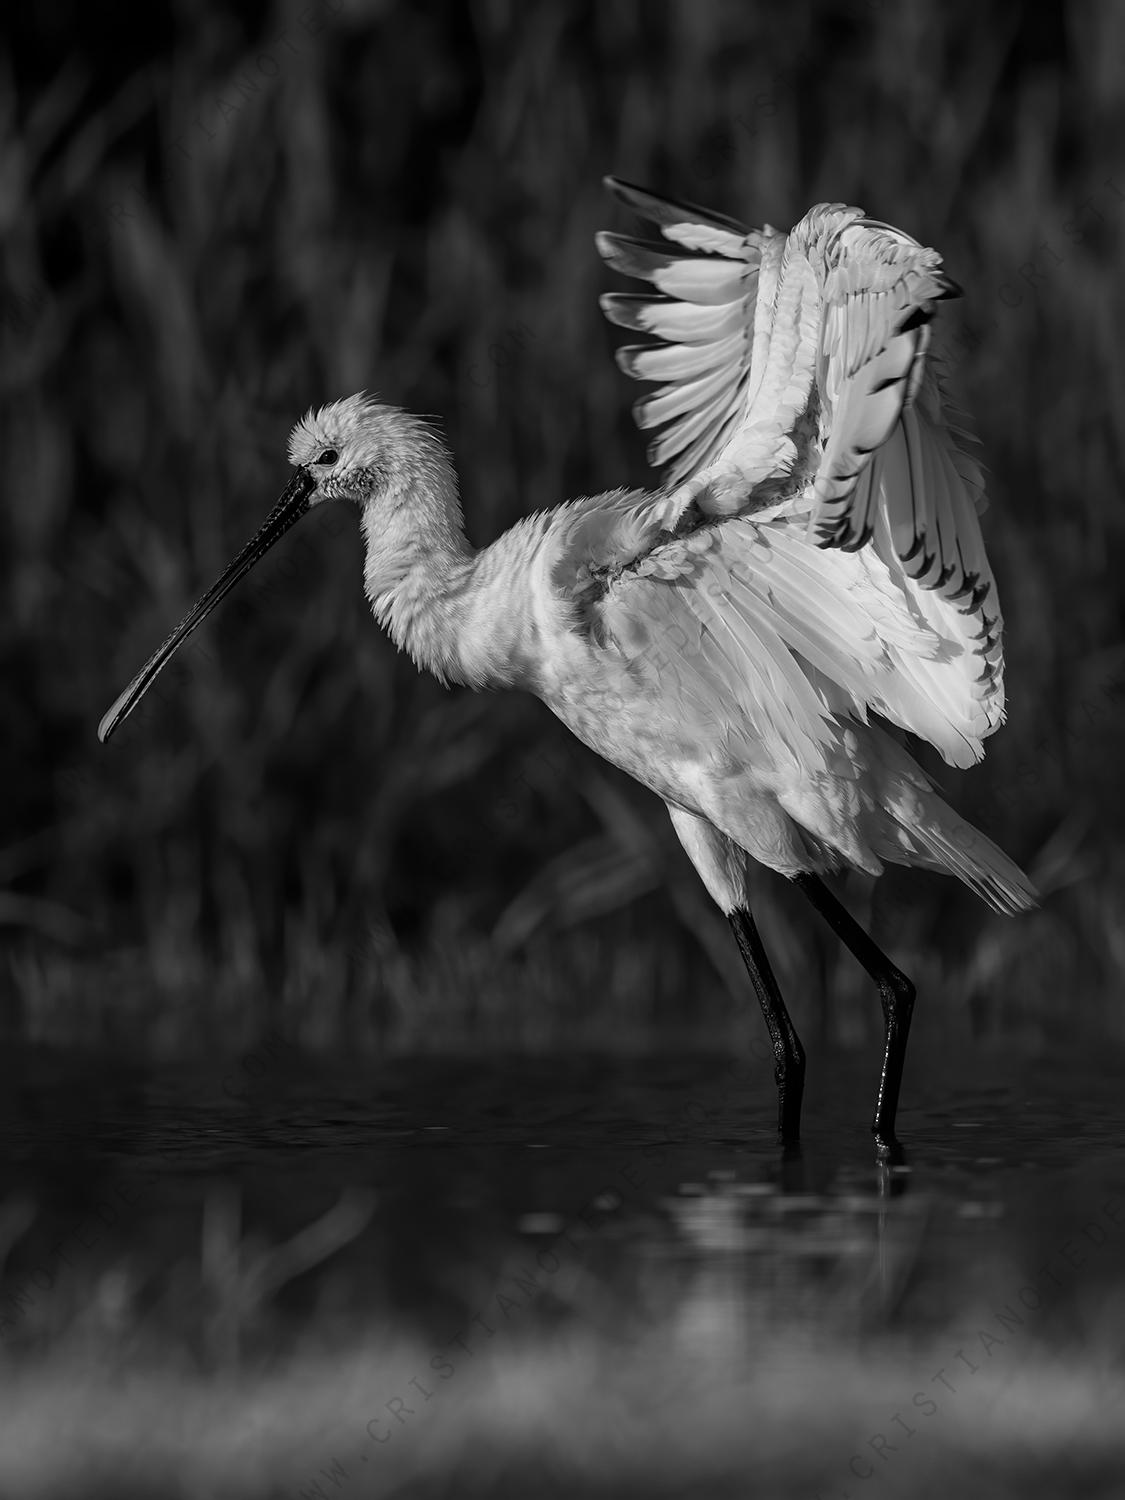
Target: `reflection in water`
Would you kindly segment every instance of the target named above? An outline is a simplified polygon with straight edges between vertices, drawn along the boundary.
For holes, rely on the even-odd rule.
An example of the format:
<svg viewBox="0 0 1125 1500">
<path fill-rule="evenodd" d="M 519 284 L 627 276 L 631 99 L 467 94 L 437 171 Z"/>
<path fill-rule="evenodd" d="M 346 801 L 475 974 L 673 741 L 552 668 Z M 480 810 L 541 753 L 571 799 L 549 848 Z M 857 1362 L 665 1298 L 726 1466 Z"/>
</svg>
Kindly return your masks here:
<svg viewBox="0 0 1125 1500">
<path fill-rule="evenodd" d="M 881 1167 L 855 1117 L 867 1074 L 841 1063 L 810 1106 L 805 1144 L 783 1153 L 772 1142 L 769 1080 L 716 1059 L 393 1062 L 372 1076 L 323 1071 L 281 1048 L 257 1077 L 222 1069 L 153 1076 L 44 1058 L 8 1060 L 0 1222 L 0 1332 L 8 1390 L 0 1411 L 0 1489 L 51 1492 L 104 1472 L 106 1493 L 263 1494 L 625 1494 L 871 1494 L 876 1477 L 894 1494 L 1039 1493 L 1125 1480 L 1119 1424 L 1125 1320 L 1125 1112 L 1109 1061 L 1104 1075 L 1028 1068 L 986 1085 L 934 1076 L 902 1124 L 909 1165 Z"/>
</svg>

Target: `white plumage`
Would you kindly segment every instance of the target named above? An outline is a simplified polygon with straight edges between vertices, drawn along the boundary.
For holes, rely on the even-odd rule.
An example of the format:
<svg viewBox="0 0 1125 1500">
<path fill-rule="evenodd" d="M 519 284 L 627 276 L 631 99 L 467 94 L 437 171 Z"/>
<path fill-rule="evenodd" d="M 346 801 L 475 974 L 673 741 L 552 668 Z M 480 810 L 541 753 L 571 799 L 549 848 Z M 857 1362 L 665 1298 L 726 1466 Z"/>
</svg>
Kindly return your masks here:
<svg viewBox="0 0 1125 1500">
<path fill-rule="evenodd" d="M 465 541 L 453 468 L 438 436 L 417 418 L 358 395 L 306 414 L 289 439 L 295 478 L 260 532 L 119 697 L 99 730 L 108 739 L 183 639 L 301 514 L 328 498 L 356 501 L 366 543 L 365 587 L 375 613 L 399 645 L 445 681 L 531 690 L 587 745 L 660 795 L 709 892 L 733 921 L 778 1049 L 782 1134 L 795 1135 L 801 1088 L 785 1104 L 784 1072 L 803 1077 L 803 1057 L 748 914 L 745 855 L 799 881 L 880 983 L 889 1033 L 875 1134 L 889 1141 L 909 1015 L 908 983 L 872 946 L 812 874 L 847 864 L 878 875 L 886 861 L 946 870 L 1003 912 L 1030 906 L 1035 895 L 1020 869 L 945 803 L 887 724 L 929 740 L 952 766 L 972 765 L 1003 718 L 1002 618 L 980 531 L 982 476 L 953 420 L 929 350 L 931 322 L 942 300 L 956 293 L 936 252 L 842 204 L 817 206 L 786 236 L 608 181 L 616 196 L 659 228 L 658 242 L 601 234 L 597 246 L 614 269 L 650 283 L 652 293 L 603 297 L 607 317 L 656 341 L 619 349 L 617 362 L 633 378 L 658 384 L 634 409 L 667 483 L 653 492 L 613 491 L 530 517 L 478 552 Z"/>
</svg>

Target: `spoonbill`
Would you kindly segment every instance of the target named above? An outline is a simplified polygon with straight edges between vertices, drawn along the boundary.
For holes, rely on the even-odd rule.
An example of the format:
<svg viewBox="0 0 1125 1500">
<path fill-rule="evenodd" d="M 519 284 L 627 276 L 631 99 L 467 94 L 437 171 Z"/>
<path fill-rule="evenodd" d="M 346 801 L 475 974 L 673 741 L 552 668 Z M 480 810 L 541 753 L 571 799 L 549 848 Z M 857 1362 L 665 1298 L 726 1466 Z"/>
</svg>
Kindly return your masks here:
<svg viewBox="0 0 1125 1500">
<path fill-rule="evenodd" d="M 953 873 L 1000 913 L 1034 905 L 1031 883 L 1001 850 L 952 810 L 887 725 L 916 734 L 956 767 L 972 765 L 1004 718 L 1002 617 L 978 522 L 982 477 L 954 420 L 928 345 L 939 303 L 958 294 L 937 252 L 851 206 L 818 204 L 786 235 L 606 179 L 615 196 L 660 232 L 659 241 L 600 234 L 597 247 L 612 269 L 651 284 L 647 293 L 604 295 L 601 306 L 611 322 L 653 337 L 616 354 L 627 375 L 658 385 L 633 408 L 641 429 L 659 428 L 648 455 L 666 479 L 651 491 L 616 489 L 526 517 L 479 551 L 465 537 L 453 463 L 437 432 L 420 418 L 360 393 L 307 412 L 289 436 L 290 483 L 258 532 L 132 680 L 99 724 L 106 742 L 183 641 L 302 515 L 330 499 L 355 503 L 365 544 L 364 588 L 376 618 L 398 646 L 444 682 L 534 692 L 582 742 L 661 797 L 699 877 L 731 924 L 773 1043 L 780 1140 L 798 1140 L 806 1060 L 748 905 L 747 856 L 787 877 L 802 891 L 877 984 L 884 1018 L 884 1051 L 872 1127 L 880 1157 L 896 1155 L 895 1122 L 915 989 L 827 887 L 821 875 L 845 867 L 880 875 L 886 861 Z"/>
</svg>

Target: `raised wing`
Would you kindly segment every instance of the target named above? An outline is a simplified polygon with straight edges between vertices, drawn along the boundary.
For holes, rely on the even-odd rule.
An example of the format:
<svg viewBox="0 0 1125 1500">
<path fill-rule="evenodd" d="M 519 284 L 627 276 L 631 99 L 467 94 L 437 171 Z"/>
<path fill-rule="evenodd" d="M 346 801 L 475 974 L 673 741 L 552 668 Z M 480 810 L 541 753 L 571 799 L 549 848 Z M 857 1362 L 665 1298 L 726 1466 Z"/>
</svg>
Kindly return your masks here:
<svg viewBox="0 0 1125 1500">
<path fill-rule="evenodd" d="M 813 266 L 824 297 L 815 386 L 821 411 L 821 453 L 811 492 L 810 532 L 818 546 L 856 550 L 869 543 L 890 569 L 916 584 L 912 597 L 932 625 L 962 640 L 974 667 L 972 688 L 988 734 L 1004 720 L 1002 618 L 977 516 L 984 503 L 981 470 L 967 451 L 968 433 L 947 421 L 945 396 L 929 350 L 930 326 L 939 301 L 959 293 L 941 269 L 940 257 L 901 232 L 859 217 L 832 226 L 814 209 L 789 236 Z"/>
<path fill-rule="evenodd" d="M 637 403 L 639 425 L 671 422 L 648 456 L 656 465 L 674 459 L 668 474 L 704 514 L 735 515 L 777 505 L 807 518 L 809 540 L 820 548 L 854 551 L 870 545 L 930 628 L 955 640 L 976 703 L 974 736 L 997 728 L 1003 717 L 1001 616 L 977 518 L 983 488 L 979 470 L 962 445 L 965 434 L 946 422 L 941 385 L 927 361 L 931 321 L 940 300 L 956 294 L 936 252 L 844 205 L 818 205 L 785 239 L 773 230 L 751 231 L 688 205 L 664 200 L 609 179 L 613 192 L 682 249 L 630 254 L 631 241 L 601 235 L 598 247 L 616 269 L 653 281 L 662 297 L 602 299 L 610 319 L 662 336 L 662 344 L 619 351 L 619 363 L 636 378 L 668 381 L 656 395 Z"/>
<path fill-rule="evenodd" d="M 604 232 L 595 238 L 599 251 L 613 270 L 652 283 L 656 295 L 605 294 L 599 302 L 608 319 L 621 327 L 654 335 L 660 342 L 620 347 L 616 356 L 621 369 L 638 380 L 661 382 L 659 390 L 636 401 L 633 413 L 640 429 L 664 428 L 649 444 L 648 457 L 653 467 L 666 468 L 668 481 L 676 482 L 700 470 L 720 454 L 745 417 L 763 259 L 777 259 L 784 237 L 768 227 L 755 231 L 731 219 L 688 204 L 661 198 L 608 176 L 605 183 L 622 202 L 656 225 L 671 246 Z"/>
<path fill-rule="evenodd" d="M 872 528 L 869 513 L 855 506 L 858 482 L 919 391 L 936 302 L 959 293 L 941 270 L 940 256 L 900 232 L 862 218 L 860 210 L 847 210 L 843 223 L 836 213 L 813 210 L 791 234 L 795 249 L 813 265 L 821 291 L 822 305 L 816 372 L 817 392 L 822 410 L 823 445 L 815 480 L 816 509 L 812 524 L 819 544 L 856 548 L 869 538 Z"/>
</svg>

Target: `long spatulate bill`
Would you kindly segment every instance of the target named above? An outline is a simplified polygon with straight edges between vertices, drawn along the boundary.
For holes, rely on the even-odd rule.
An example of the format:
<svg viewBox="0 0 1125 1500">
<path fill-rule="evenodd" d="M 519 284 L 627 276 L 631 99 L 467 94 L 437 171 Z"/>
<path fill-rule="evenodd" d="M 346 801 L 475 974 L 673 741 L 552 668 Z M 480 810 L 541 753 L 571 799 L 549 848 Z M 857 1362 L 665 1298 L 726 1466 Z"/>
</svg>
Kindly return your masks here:
<svg viewBox="0 0 1125 1500">
<path fill-rule="evenodd" d="M 158 675 L 180 646 L 232 588 L 251 570 L 308 509 L 316 481 L 306 468 L 298 468 L 280 499 L 255 535 L 207 592 L 198 600 L 189 613 L 144 665 L 104 715 L 98 727 L 98 738 L 104 744 L 138 704 Z"/>
</svg>

